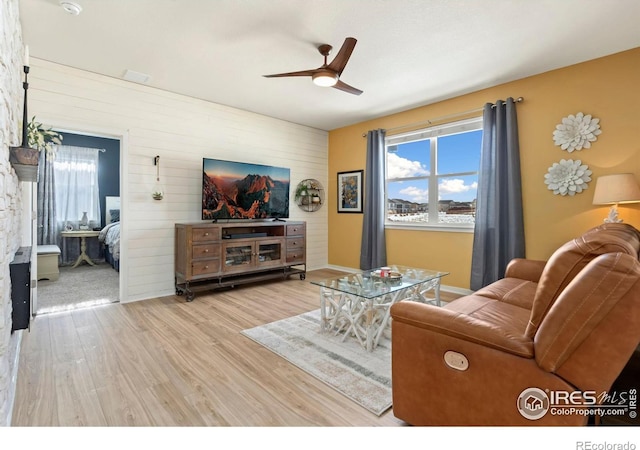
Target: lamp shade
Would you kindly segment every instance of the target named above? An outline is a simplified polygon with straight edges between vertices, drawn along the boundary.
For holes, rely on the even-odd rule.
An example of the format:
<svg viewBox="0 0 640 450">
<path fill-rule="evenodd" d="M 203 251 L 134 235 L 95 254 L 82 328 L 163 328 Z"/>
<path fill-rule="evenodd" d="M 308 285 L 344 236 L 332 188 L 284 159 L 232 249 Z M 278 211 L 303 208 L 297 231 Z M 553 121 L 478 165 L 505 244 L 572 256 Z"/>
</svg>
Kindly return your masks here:
<svg viewBox="0 0 640 450">
<path fill-rule="evenodd" d="M 596 185 L 593 200 L 593 204 L 599 205 L 602 204 L 612 204 L 635 203 L 640 202 L 640 188 L 633 174 L 630 173 L 616 174 L 602 176 L 596 179 Z"/>
</svg>

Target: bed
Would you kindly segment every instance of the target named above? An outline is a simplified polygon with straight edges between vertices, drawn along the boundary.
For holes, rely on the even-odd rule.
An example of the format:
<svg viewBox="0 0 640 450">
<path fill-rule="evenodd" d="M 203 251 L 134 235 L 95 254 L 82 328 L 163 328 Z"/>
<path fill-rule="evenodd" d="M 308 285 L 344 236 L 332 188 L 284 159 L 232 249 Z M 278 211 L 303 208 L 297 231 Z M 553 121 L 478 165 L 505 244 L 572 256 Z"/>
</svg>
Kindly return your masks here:
<svg viewBox="0 0 640 450">
<path fill-rule="evenodd" d="M 120 198 L 106 196 L 106 226 L 99 232 L 98 240 L 104 245 L 105 253 L 105 261 L 111 265 L 117 271 L 119 271 L 120 251 Z"/>
</svg>

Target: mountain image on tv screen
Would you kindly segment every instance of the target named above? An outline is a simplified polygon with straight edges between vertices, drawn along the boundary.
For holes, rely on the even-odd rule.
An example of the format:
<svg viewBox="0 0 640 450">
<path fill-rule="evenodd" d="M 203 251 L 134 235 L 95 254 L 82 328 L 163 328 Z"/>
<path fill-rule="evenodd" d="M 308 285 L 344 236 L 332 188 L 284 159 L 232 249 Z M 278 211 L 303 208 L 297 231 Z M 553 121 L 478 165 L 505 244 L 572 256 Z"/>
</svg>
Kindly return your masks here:
<svg viewBox="0 0 640 450">
<path fill-rule="evenodd" d="M 252 219 L 289 218 L 289 199 L 290 173 L 289 169 L 262 165 L 211 159 L 205 158 L 203 162 L 202 205 L 202 219 Z"/>
</svg>

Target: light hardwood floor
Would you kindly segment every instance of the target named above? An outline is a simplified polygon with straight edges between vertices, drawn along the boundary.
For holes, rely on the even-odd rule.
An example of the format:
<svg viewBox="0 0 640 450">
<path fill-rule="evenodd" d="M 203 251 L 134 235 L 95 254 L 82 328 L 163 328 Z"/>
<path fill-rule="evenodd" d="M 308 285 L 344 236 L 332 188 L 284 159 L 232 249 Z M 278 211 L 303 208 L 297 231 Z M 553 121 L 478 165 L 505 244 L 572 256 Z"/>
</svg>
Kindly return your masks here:
<svg viewBox="0 0 640 450">
<path fill-rule="evenodd" d="M 395 426 L 404 425 L 390 411 L 378 417 L 263 347 L 240 334 L 241 330 L 317 309 L 319 300 L 318 287 L 308 283 L 313 279 L 324 278 L 340 273 L 326 269 L 308 273 L 305 281 L 293 276 L 290 280 L 242 286 L 229 290 L 197 294 L 194 302 L 186 303 L 183 297 L 167 297 L 126 304 L 114 304 L 62 313 L 37 316 L 28 332 L 24 332 L 21 351 L 12 426 Z"/>
</svg>

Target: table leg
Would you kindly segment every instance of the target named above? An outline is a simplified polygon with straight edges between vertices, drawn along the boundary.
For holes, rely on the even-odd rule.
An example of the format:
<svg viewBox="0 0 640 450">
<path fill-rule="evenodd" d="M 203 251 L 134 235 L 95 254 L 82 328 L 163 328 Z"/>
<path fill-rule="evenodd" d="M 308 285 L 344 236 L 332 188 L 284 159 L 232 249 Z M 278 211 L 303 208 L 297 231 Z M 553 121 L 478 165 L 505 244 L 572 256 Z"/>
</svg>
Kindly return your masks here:
<svg viewBox="0 0 640 450">
<path fill-rule="evenodd" d="M 399 291 L 384 299 L 380 304 L 373 306 L 377 307 L 376 314 L 380 318 L 380 322 L 377 327 L 374 328 L 373 339 L 370 352 L 377 347 L 382 336 L 386 330 L 390 323 L 391 318 L 390 315 L 390 307 L 399 301 L 407 299 L 406 294 L 410 294 L 410 291 Z M 380 308 L 385 311 L 381 313 Z"/>
<path fill-rule="evenodd" d="M 373 325 L 374 314 L 373 301 L 372 299 L 367 299 L 366 321 L 366 350 L 369 352 L 373 352 L 376 331 Z"/>
<path fill-rule="evenodd" d="M 320 311 L 321 317 L 321 331 L 326 332 L 332 330 L 337 333 L 344 329 L 344 322 L 347 318 L 344 311 L 345 303 L 348 299 L 346 294 L 342 293 L 337 294 L 333 289 L 322 287 L 321 290 Z"/>
<path fill-rule="evenodd" d="M 436 281 L 436 284 L 434 288 L 434 292 L 436 304 L 436 306 L 440 307 L 442 306 L 440 296 L 440 278 L 438 278 L 434 281 Z"/>
<path fill-rule="evenodd" d="M 440 291 L 440 279 L 438 278 L 421 284 L 417 287 L 416 291 L 412 297 L 413 300 L 416 301 L 429 304 L 434 305 L 439 307 L 443 305 L 441 304 Z M 426 297 L 426 294 L 431 291 L 433 291 L 434 297 L 432 298 Z"/>
<path fill-rule="evenodd" d="M 86 253 L 86 239 L 84 236 L 80 237 L 81 241 L 80 243 L 81 247 L 81 252 L 76 261 L 76 262 L 72 268 L 76 268 L 82 261 L 86 261 L 89 265 L 93 266 L 94 262 L 90 259 Z"/>
<path fill-rule="evenodd" d="M 326 301 L 325 296 L 329 294 L 328 293 L 326 289 L 327 288 L 321 287 L 320 302 L 320 316 L 321 314 L 320 320 L 321 332 L 325 332 L 327 327 L 326 322 L 327 320 L 326 315 Z"/>
</svg>

